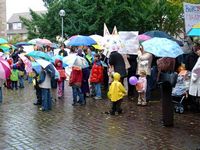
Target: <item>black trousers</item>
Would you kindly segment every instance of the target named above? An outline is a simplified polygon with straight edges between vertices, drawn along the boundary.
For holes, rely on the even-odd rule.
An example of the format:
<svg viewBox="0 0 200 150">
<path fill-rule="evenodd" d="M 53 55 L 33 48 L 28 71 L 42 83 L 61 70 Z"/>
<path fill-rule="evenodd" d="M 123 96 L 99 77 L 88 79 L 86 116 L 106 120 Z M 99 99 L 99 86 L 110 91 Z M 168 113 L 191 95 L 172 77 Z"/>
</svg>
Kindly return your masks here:
<svg viewBox="0 0 200 150">
<path fill-rule="evenodd" d="M 104 67 L 103 74 L 103 85 L 105 90 L 108 90 L 109 84 L 109 77 L 107 71 L 108 73 L 108 71 L 107 67 Z"/>
<path fill-rule="evenodd" d="M 137 97 L 137 92 L 135 86 L 130 84 L 129 82 L 129 78 L 133 76 L 136 76 L 137 60 L 138 55 L 137 57 L 137 55 L 129 55 L 128 58 L 127 58 L 130 65 L 130 68 L 128 70 L 128 75 L 127 73 L 128 77 L 127 79 L 128 83 L 128 96 L 131 97 L 135 97 L 133 96 Z"/>
<path fill-rule="evenodd" d="M 18 81 L 11 81 L 12 85 L 12 89 L 14 89 L 14 87 L 17 91 L 18 87 Z"/>
<path fill-rule="evenodd" d="M 37 99 L 37 103 L 42 104 L 42 90 L 39 86 L 35 86 L 36 94 Z"/>
<path fill-rule="evenodd" d="M 162 108 L 162 115 L 163 125 L 166 126 L 173 126 L 174 117 L 173 106 L 171 93 L 172 91 L 172 87 L 170 83 L 168 82 L 163 82 L 160 84 L 161 92 Z"/>
<path fill-rule="evenodd" d="M 119 100 L 115 102 L 112 102 L 112 108 L 111 113 L 114 114 L 115 114 L 115 112 L 121 113 L 122 112 L 121 105 L 122 99 Z"/>
</svg>

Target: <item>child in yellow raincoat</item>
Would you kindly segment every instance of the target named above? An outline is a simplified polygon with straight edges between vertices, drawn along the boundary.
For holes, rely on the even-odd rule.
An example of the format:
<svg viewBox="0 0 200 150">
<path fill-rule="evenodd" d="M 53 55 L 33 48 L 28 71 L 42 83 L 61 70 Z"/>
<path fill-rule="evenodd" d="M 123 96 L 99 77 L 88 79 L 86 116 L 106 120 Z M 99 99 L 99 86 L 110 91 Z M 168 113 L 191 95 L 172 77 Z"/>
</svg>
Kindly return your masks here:
<svg viewBox="0 0 200 150">
<path fill-rule="evenodd" d="M 110 111 L 110 115 L 115 115 L 116 110 L 117 111 L 119 115 L 120 114 L 122 113 L 121 104 L 123 98 L 127 93 L 126 89 L 125 88 L 120 81 L 120 74 L 118 73 L 114 73 L 113 75 L 113 79 L 114 79 L 109 88 L 108 96 L 112 103 L 112 110 Z"/>
</svg>

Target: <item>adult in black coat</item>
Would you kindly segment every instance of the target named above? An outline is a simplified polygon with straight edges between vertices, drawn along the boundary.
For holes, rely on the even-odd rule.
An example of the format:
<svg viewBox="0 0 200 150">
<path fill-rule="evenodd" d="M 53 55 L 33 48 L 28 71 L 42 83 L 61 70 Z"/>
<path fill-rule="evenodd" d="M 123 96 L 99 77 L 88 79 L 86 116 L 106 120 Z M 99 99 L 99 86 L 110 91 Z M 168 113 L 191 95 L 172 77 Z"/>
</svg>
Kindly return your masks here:
<svg viewBox="0 0 200 150">
<path fill-rule="evenodd" d="M 66 52 L 65 49 L 66 47 L 64 43 L 62 43 L 60 47 L 61 49 L 58 54 L 61 56 L 66 57 L 64 56 L 68 56 L 67 50 Z"/>
<path fill-rule="evenodd" d="M 130 65 L 130 68 L 128 68 L 128 80 L 127 78 L 128 84 L 128 96 L 132 98 L 133 98 L 133 95 L 134 97 L 136 93 L 137 93 L 134 85 L 131 85 L 129 82 L 129 78 L 133 76 L 136 76 L 137 62 L 137 55 L 128 55 L 127 58 Z"/>
<path fill-rule="evenodd" d="M 100 53 L 100 58 L 103 63 L 104 63 L 106 64 L 104 65 L 102 66 L 104 67 L 103 70 L 103 82 L 104 90 L 106 90 L 107 92 L 109 85 L 109 79 L 108 72 L 108 58 L 102 53 Z M 106 67 L 105 65 L 106 65 L 107 65 Z"/>
<path fill-rule="evenodd" d="M 114 52 L 111 52 L 109 60 L 109 65 L 114 68 L 114 72 L 118 72 L 121 76 L 121 83 L 123 84 L 124 79 L 127 75 L 125 64 L 124 60 L 122 55 L 116 51 L 112 51 Z"/>
</svg>

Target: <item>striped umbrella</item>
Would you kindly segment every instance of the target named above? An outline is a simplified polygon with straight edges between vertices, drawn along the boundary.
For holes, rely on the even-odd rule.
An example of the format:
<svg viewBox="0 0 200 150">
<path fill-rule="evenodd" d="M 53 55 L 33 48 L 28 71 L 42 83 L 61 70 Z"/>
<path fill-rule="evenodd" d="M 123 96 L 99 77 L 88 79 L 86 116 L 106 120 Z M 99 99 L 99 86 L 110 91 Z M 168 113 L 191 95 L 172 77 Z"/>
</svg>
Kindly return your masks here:
<svg viewBox="0 0 200 150">
<path fill-rule="evenodd" d="M 10 76 L 11 72 L 11 69 L 7 61 L 5 60 L 1 57 L 0 58 L 0 78 L 2 79 L 6 79 Z"/>
</svg>

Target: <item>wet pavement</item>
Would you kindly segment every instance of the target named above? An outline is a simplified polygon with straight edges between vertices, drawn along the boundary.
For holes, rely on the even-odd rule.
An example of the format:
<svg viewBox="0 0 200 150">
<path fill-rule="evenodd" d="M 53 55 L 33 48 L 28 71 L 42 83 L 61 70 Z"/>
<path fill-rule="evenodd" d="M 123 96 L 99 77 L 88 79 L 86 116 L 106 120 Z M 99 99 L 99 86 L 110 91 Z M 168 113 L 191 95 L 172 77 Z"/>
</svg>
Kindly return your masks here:
<svg viewBox="0 0 200 150">
<path fill-rule="evenodd" d="M 23 150 L 50 150 L 48 149 L 56 150 L 147 150 L 162 150 L 160 149 L 169 150 L 200 150 L 200 114 L 198 113 L 185 112 L 184 114 L 175 114 L 174 127 L 170 128 L 163 127 L 161 123 L 161 109 L 159 101 L 152 101 L 148 107 L 140 107 L 136 106 L 136 101 L 124 100 L 122 106 L 124 113 L 121 115 L 112 116 L 102 113 L 109 110 L 110 106 L 110 102 L 106 99 L 102 100 L 94 100 L 88 97 L 86 106 L 72 106 L 71 87 L 65 87 L 65 98 L 54 103 L 52 111 L 46 112 L 41 112 L 38 107 L 33 105 L 35 98 L 35 92 L 32 85 L 25 84 L 27 88 L 14 91 L 4 89 L 4 102 L 0 106 L 0 150 Z"/>
</svg>

